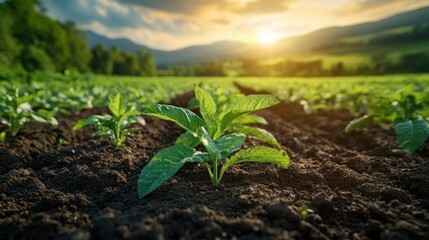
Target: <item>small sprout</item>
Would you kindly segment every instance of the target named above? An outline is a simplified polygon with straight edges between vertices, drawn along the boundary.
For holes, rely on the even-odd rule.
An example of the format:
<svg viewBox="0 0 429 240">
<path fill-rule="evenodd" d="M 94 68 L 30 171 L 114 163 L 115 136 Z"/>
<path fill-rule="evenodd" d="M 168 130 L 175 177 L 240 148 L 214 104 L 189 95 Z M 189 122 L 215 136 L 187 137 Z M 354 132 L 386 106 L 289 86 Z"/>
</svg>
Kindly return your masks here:
<svg viewBox="0 0 429 240">
<path fill-rule="evenodd" d="M 4 131 L 5 132 L 1 132 L 0 135 L 0 142 L 4 142 L 6 138 L 6 132 Z"/>
<path fill-rule="evenodd" d="M 172 121 L 187 131 L 186 135 L 180 136 L 184 142 L 189 141 L 196 145 L 202 144 L 206 151 L 198 151 L 194 148 L 183 144 L 179 144 L 160 150 L 143 169 L 138 180 L 138 196 L 142 198 L 157 188 L 165 181 L 174 175 L 184 164 L 189 162 L 196 163 L 202 163 L 207 169 L 213 185 L 217 187 L 228 168 L 234 165 L 242 163 L 251 162 L 272 163 L 284 168 L 289 167 L 289 157 L 285 151 L 262 146 L 246 149 L 241 149 L 247 136 L 242 133 L 227 133 L 235 120 L 251 113 L 257 110 L 263 109 L 277 104 L 279 101 L 271 95 L 250 95 L 239 99 L 228 108 L 220 112 L 212 96 L 206 91 L 195 85 L 195 90 L 196 98 L 199 103 L 202 118 L 187 109 L 168 105 L 150 105 L 145 109 L 144 114 L 154 116 L 166 120 Z M 223 164 L 219 167 L 221 160 Z"/>
<path fill-rule="evenodd" d="M 310 213 L 311 213 L 315 212 L 311 209 L 305 204 L 304 204 L 300 206 L 299 209 L 300 213 L 304 216 L 305 216 Z"/>
<path fill-rule="evenodd" d="M 60 138 L 57 144 L 57 149 L 61 149 L 63 146 L 71 144 L 69 142 L 62 138 Z"/>
<path fill-rule="evenodd" d="M 113 139 L 114 142 L 117 147 L 122 147 L 126 141 L 126 135 L 133 131 L 137 130 L 129 127 L 134 123 L 139 123 L 144 125 L 144 119 L 138 116 L 141 113 L 133 107 L 127 107 L 127 106 L 120 94 L 117 94 L 115 98 L 109 100 L 108 107 L 112 115 L 107 114 L 103 115 L 93 115 L 86 119 L 80 119 L 73 128 L 74 132 L 75 131 L 88 126 L 93 126 L 95 129 L 95 136 L 108 136 Z"/>
</svg>

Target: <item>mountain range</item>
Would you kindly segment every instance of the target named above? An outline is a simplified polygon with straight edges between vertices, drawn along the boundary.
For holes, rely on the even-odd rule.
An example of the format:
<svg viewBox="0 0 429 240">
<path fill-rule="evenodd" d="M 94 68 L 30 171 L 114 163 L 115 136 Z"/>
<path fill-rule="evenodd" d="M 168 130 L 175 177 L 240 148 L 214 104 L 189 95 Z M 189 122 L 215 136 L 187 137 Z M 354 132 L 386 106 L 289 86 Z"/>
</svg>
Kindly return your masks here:
<svg viewBox="0 0 429 240">
<path fill-rule="evenodd" d="M 106 47 L 116 46 L 122 50 L 129 51 L 135 51 L 139 49 L 144 49 L 153 53 L 157 65 L 162 66 L 184 64 L 188 64 L 244 57 L 254 57 L 266 50 L 266 46 L 259 44 L 251 44 L 234 41 L 222 41 L 204 45 L 197 45 L 171 51 L 166 51 L 154 49 L 136 43 L 126 38 L 120 38 L 112 39 L 87 30 L 86 34 L 91 48 L 98 44 L 102 44 Z M 275 44 L 276 54 L 280 56 L 291 52 L 302 51 L 307 51 L 322 46 L 339 42 L 343 39 L 353 37 L 373 34 L 415 25 L 429 23 L 429 6 L 411 11 L 399 14 L 373 22 L 369 22 L 347 26 L 323 28 L 303 35 L 291 37 L 279 40 Z"/>
</svg>

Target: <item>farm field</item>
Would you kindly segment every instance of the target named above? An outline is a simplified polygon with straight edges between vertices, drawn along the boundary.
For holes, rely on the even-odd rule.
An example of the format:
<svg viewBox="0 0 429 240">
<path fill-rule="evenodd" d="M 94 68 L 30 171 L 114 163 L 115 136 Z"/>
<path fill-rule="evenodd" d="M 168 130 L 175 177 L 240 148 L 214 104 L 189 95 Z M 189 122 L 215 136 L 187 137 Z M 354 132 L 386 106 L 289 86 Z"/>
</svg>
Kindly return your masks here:
<svg viewBox="0 0 429 240">
<path fill-rule="evenodd" d="M 429 134 L 429 75 L 405 75 L 325 78 L 226 78 L 172 77 L 158 78 L 116 77 L 96 75 L 80 75 L 42 74 L 34 75 L 32 79 L 15 76 L 0 82 L 0 116 L 1 120 L 0 133 L 4 133 L 4 140 L 0 144 L 0 235 L 13 239 L 235 239 L 429 239 L 429 144 L 427 138 Z M 291 161 L 287 168 L 261 163 L 246 163 L 230 166 L 218 186 L 214 187 L 202 163 L 187 163 L 174 175 L 152 192 L 140 199 L 138 182 L 141 171 L 160 150 L 175 145 L 176 141 L 185 131 L 174 123 L 147 114 L 151 104 L 162 103 L 182 107 L 190 107 L 195 100 L 193 88 L 196 83 L 211 93 L 218 102 L 223 96 L 232 99 L 239 94 L 272 94 L 280 100 L 280 104 L 255 112 L 266 120 L 266 124 L 250 124 L 272 134 Z M 118 147 L 109 136 L 93 136 L 93 126 L 72 131 L 79 120 L 95 115 L 114 113 L 108 103 L 113 102 L 117 93 L 121 94 L 127 108 L 135 110 L 138 117 L 143 117 L 145 125 L 136 120 L 132 125 L 136 130 L 127 135 L 123 147 Z M 243 149 L 274 145 L 253 137 L 246 137 Z M 11 121 L 11 108 L 26 114 L 18 124 Z M 191 110 L 201 115 L 197 108 Z"/>
</svg>

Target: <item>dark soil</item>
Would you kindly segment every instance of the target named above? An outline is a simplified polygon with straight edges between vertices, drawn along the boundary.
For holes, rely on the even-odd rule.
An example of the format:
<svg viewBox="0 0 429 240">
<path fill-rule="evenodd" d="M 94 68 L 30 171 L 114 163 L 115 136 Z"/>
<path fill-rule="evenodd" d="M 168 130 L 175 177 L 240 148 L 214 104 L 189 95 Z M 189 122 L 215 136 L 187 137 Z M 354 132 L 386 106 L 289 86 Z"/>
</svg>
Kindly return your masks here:
<svg viewBox="0 0 429 240">
<path fill-rule="evenodd" d="M 277 106 L 258 113 L 269 121 L 270 125 L 264 127 L 276 136 L 290 155 L 292 163 L 289 169 L 285 170 L 272 165 L 256 164 L 245 164 L 233 167 L 228 171 L 218 188 L 213 188 L 205 168 L 201 166 L 188 164 L 158 189 L 143 199 L 137 198 L 137 179 L 142 168 L 158 150 L 173 144 L 182 131 L 172 123 L 145 116 L 147 126 L 129 136 L 127 144 L 130 149 L 116 148 L 110 139 L 92 137 L 90 129 L 74 132 L 70 130 L 78 119 L 101 113 L 106 109 L 87 110 L 78 115 L 59 117 L 59 128 L 38 124 L 25 127 L 17 138 L 0 145 L 0 239 L 236 239 L 429 239 L 429 143 L 413 154 L 408 154 L 399 149 L 395 141 L 394 133 L 374 126 L 367 130 L 346 134 L 342 130 L 352 118 L 347 112 L 321 111 L 312 115 L 305 115 L 299 105 L 282 103 Z M 175 104 L 184 105 L 192 95 L 187 94 L 174 100 Z M 58 149 L 57 144 L 61 137 L 71 143 Z M 261 144 L 250 138 L 244 147 Z M 299 209 L 305 204 L 310 208 L 305 216 Z"/>
</svg>

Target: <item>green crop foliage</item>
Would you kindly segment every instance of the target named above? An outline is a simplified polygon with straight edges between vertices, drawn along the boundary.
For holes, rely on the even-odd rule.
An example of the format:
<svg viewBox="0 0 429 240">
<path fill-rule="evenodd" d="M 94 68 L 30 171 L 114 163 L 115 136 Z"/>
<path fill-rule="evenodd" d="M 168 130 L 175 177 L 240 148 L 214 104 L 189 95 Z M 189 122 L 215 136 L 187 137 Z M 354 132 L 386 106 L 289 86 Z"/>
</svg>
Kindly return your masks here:
<svg viewBox="0 0 429 240">
<path fill-rule="evenodd" d="M 121 95 L 122 94 L 117 94 L 115 98 L 109 100 L 108 107 L 112 115 L 107 114 L 101 115 L 94 115 L 86 119 L 80 119 L 73 128 L 74 132 L 75 131 L 88 126 L 93 126 L 95 130 L 95 136 L 107 136 L 113 139 L 114 142 L 117 147 L 122 147 L 126 141 L 126 135 L 135 130 L 134 128 L 131 128 L 131 124 L 136 123 L 145 124 L 143 118 L 139 117 L 140 113 L 139 111 L 135 110 L 134 106 L 128 108 Z"/>
<path fill-rule="evenodd" d="M 388 127 L 393 125 L 396 135 L 398 144 L 405 150 L 409 152 L 413 152 L 423 145 L 429 137 L 429 123 L 421 114 L 429 105 L 429 100 L 426 92 L 419 92 L 414 85 L 409 85 L 390 96 L 378 99 L 378 102 L 375 108 L 369 113 L 353 120 L 349 124 L 344 131 L 349 132 L 369 124 L 377 124 Z"/>
<path fill-rule="evenodd" d="M 229 133 L 242 133 L 249 137 L 256 138 L 273 146 L 281 150 L 282 148 L 275 137 L 270 133 L 264 129 L 252 126 L 248 126 L 248 124 L 261 124 L 266 125 L 269 123 L 263 117 L 256 115 L 252 114 L 248 114 L 235 119 L 227 131 Z M 213 100 L 216 107 L 214 115 L 219 115 L 231 108 L 236 102 L 246 97 L 242 94 L 236 89 L 226 90 L 222 88 L 217 88 L 215 91 L 209 92 Z M 201 143 L 187 131 L 177 139 L 176 144 L 181 144 L 192 147 L 195 147 Z M 199 102 L 202 98 L 202 96 L 197 95 L 189 101 L 188 106 L 189 109 L 194 109 L 199 108 Z M 216 118 L 215 121 L 219 121 Z"/>
<path fill-rule="evenodd" d="M 33 110 L 30 103 L 34 96 L 22 93 L 19 88 L 14 89 L 10 87 L 7 92 L 0 98 L 0 123 L 5 125 L 9 128 L 9 132 L 13 138 L 26 124 L 34 122 L 48 123 L 56 126 L 58 123 L 54 117 L 54 113 L 50 111 L 43 109 L 39 109 L 37 112 Z"/>
<path fill-rule="evenodd" d="M 246 149 L 241 149 L 247 136 L 242 133 L 226 133 L 236 119 L 252 113 L 252 112 L 272 106 L 280 102 L 276 98 L 270 95 L 250 95 L 239 99 L 227 109 L 220 112 L 213 97 L 206 91 L 195 85 L 195 95 L 200 107 L 202 118 L 187 109 L 169 105 L 148 105 L 143 113 L 163 119 L 171 121 L 183 128 L 194 138 L 198 140 L 204 147 L 206 151 L 198 151 L 191 147 L 181 144 L 168 147 L 159 151 L 143 169 L 138 180 L 138 195 L 141 198 L 154 190 L 164 182 L 175 174 L 187 162 L 202 163 L 207 169 L 213 185 L 217 186 L 228 168 L 234 165 L 242 163 L 251 162 L 272 163 L 284 168 L 287 168 L 289 164 L 289 157 L 285 151 L 262 146 Z M 224 162 L 219 170 L 219 162 Z M 231 156 L 236 150 L 237 152 Z"/>
<path fill-rule="evenodd" d="M 241 80 L 240 84 L 259 90 L 269 91 L 286 102 L 294 102 L 302 105 L 305 113 L 311 114 L 321 110 L 339 111 L 346 110 L 358 117 L 350 122 L 345 131 L 349 132 L 369 124 L 377 124 L 384 128 L 393 128 L 396 134 L 398 145 L 402 147 L 405 151 L 412 152 L 416 150 L 428 140 L 429 103 L 429 75 L 396 75 L 394 76 L 346 77 L 332 78 L 310 78 L 306 79 L 300 78 L 268 78 L 263 80 L 248 78 Z"/>
</svg>

